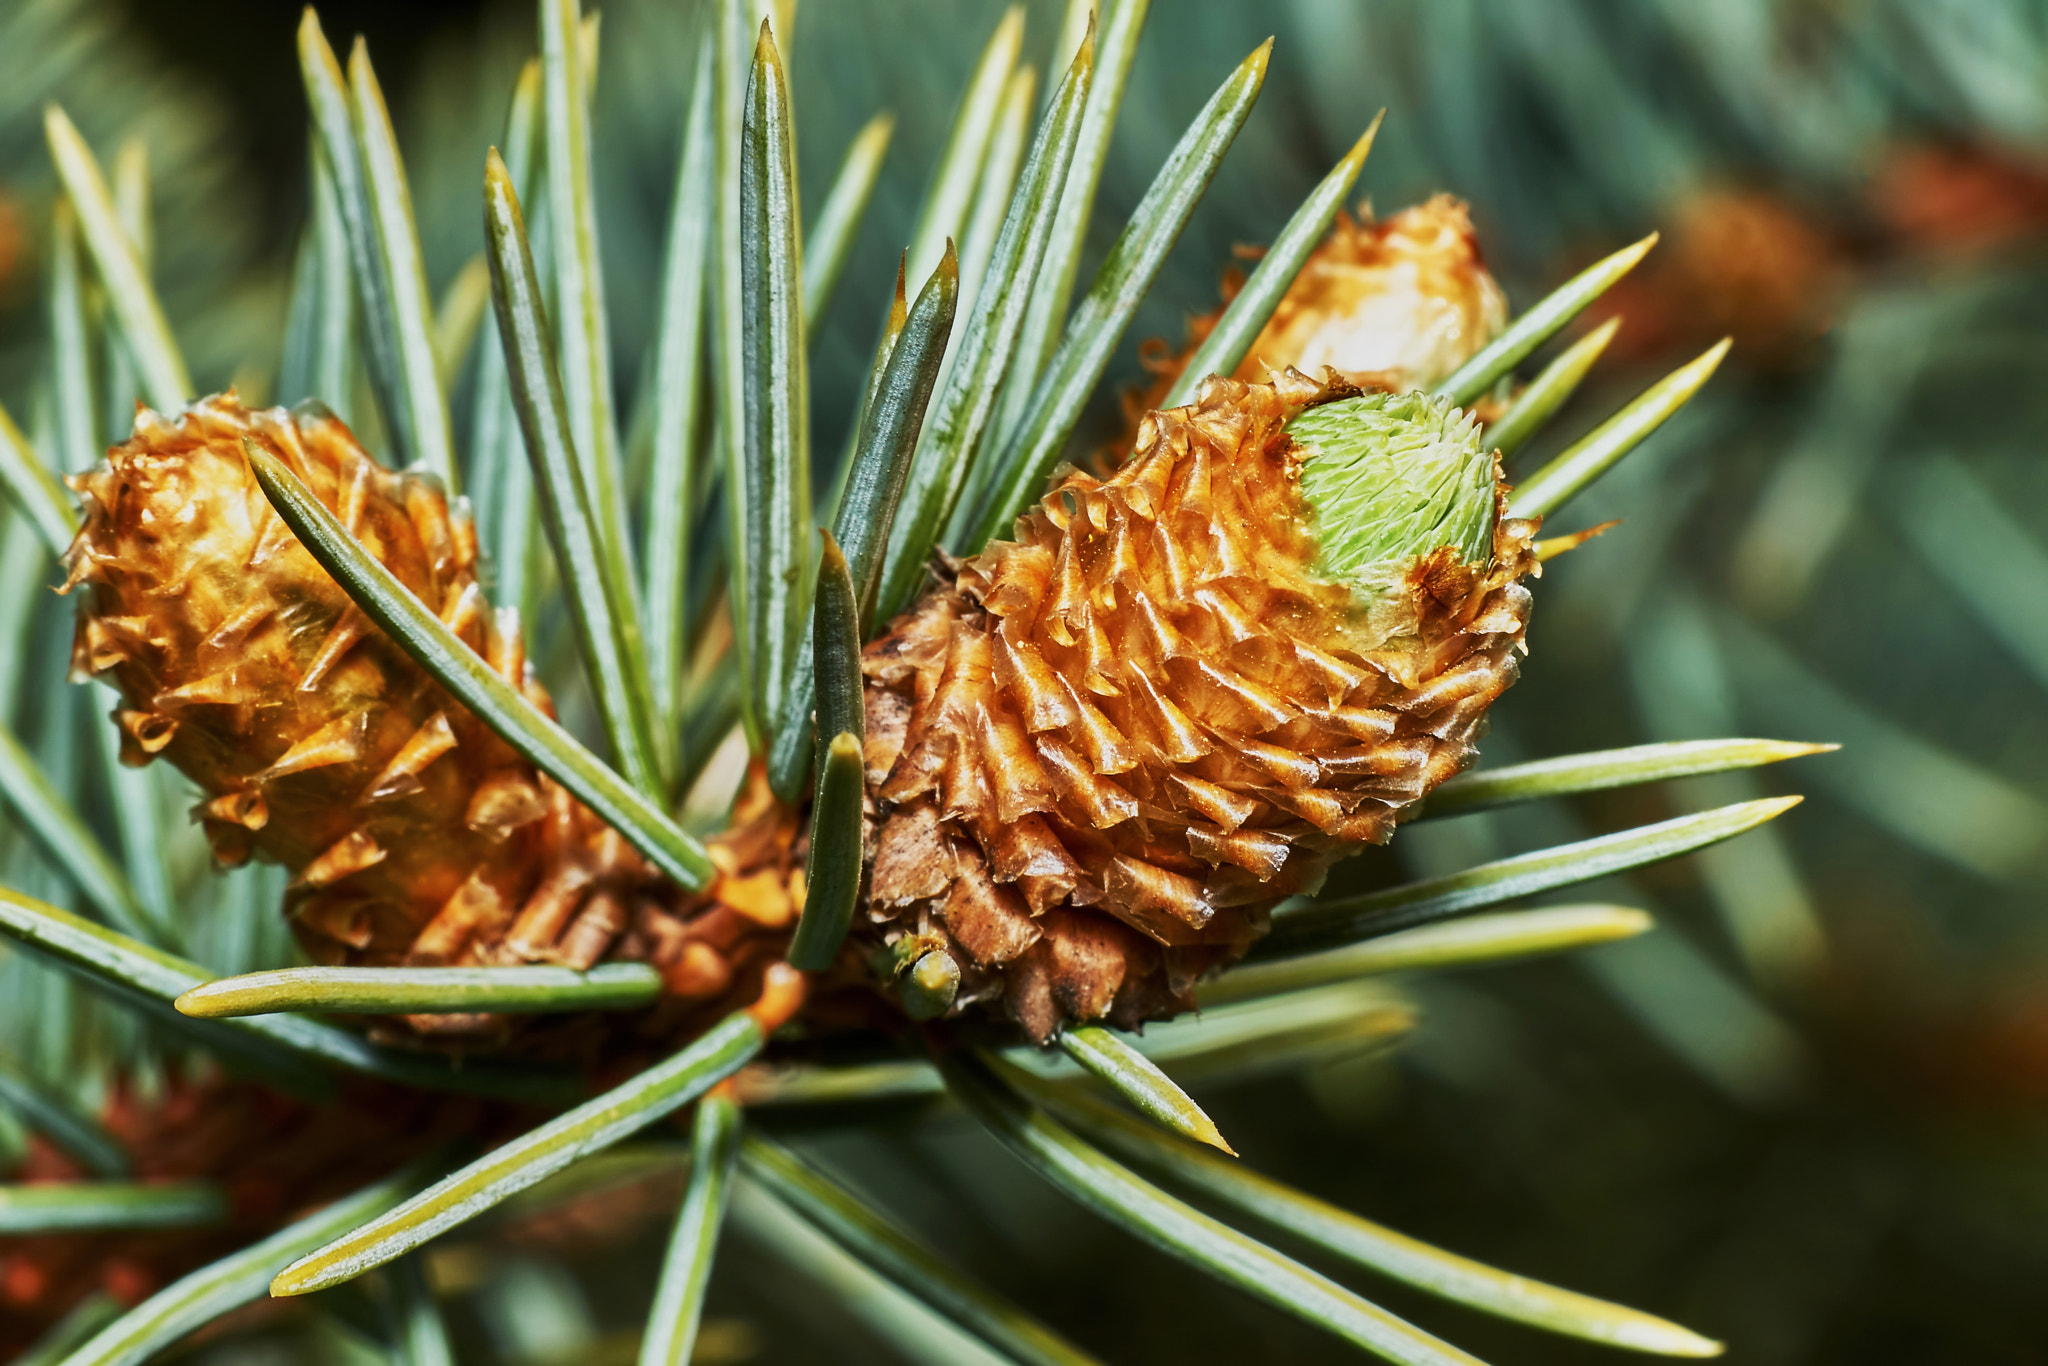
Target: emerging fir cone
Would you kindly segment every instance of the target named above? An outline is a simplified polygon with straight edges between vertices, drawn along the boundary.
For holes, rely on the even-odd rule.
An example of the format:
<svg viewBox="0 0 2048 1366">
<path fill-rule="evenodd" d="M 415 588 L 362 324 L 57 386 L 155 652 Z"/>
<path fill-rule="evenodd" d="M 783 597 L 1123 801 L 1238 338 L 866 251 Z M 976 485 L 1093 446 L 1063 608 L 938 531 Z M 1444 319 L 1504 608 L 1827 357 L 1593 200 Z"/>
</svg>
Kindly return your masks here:
<svg viewBox="0 0 2048 1366">
<path fill-rule="evenodd" d="M 1376 222 L 1367 211 L 1361 221 L 1344 211 L 1305 263 L 1235 373 L 1243 381 L 1270 380 L 1291 368 L 1313 375 L 1332 370 L 1352 385 L 1396 391 L 1431 388 L 1500 334 L 1508 321 L 1505 294 L 1486 268 L 1465 202 L 1444 193 Z M 1156 341 L 1146 348 L 1143 360 L 1156 377 L 1152 387 L 1126 401 L 1130 427 L 1161 402 L 1222 313 L 1220 309 L 1190 322 L 1187 346 L 1176 355 Z M 1243 284 L 1234 271 L 1225 281 L 1225 303 Z"/>
<path fill-rule="evenodd" d="M 1106 479 L 1071 471 L 1018 525 L 1018 541 L 991 543 L 866 650 L 867 771 L 877 825 L 870 930 L 933 1011 L 960 970 L 951 1009 L 994 998 L 1035 1038 L 1045 1040 L 1065 1021 L 1107 1018 L 1126 1027 L 1191 1008 L 1194 982 L 1245 953 L 1280 898 L 1318 888 L 1333 859 L 1362 842 L 1386 841 L 1403 811 L 1470 761 L 1483 712 L 1513 679 L 1527 621 L 1534 522 L 1506 519 L 1496 460 L 1481 447 L 1473 419 L 1427 397 L 1323 388 L 1292 370 L 1270 385 L 1209 378 L 1195 404 L 1146 416 L 1132 457 Z"/>
<path fill-rule="evenodd" d="M 99 469 L 72 481 L 85 505 L 85 524 L 69 553 L 69 589 L 84 587 L 73 672 L 112 678 L 129 705 L 117 714 L 132 763 L 163 753 L 210 796 L 197 810 L 219 860 L 235 865 L 254 852 L 293 871 L 287 907 L 299 939 L 318 962 L 386 965 L 556 962 L 581 968 L 615 956 L 651 959 L 683 1002 L 751 1001 L 763 966 L 778 957 L 795 904 L 750 883 L 686 903 L 624 840 L 471 715 L 360 613 L 272 510 L 247 466 L 245 439 L 283 458 L 368 548 L 498 672 L 546 710 L 550 701 L 527 669 L 516 612 L 491 612 L 476 577 L 476 536 L 462 504 L 452 510 L 436 480 L 384 470 L 331 413 L 245 410 L 231 394 L 203 401 L 172 421 L 147 410 Z M 740 825 L 714 852 L 727 872 L 758 871 L 757 822 Z M 417 1016 L 416 1029 L 461 1033 L 494 1028 L 479 1017 Z"/>
</svg>

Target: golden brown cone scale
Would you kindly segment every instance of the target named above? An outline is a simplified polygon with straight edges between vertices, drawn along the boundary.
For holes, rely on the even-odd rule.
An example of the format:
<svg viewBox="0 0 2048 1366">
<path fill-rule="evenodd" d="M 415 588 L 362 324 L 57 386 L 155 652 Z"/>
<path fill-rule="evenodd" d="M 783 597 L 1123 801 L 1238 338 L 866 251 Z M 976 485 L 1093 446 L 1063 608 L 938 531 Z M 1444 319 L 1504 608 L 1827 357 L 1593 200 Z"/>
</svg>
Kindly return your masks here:
<svg viewBox="0 0 2048 1366">
<path fill-rule="evenodd" d="M 1299 493 L 1299 451 L 1282 428 L 1304 405 L 1341 395 L 1291 371 L 1272 385 L 1209 378 L 1194 405 L 1146 415 L 1132 456 L 1106 479 L 1071 471 L 1017 526 L 1018 540 L 994 543 L 898 620 L 866 651 L 867 763 L 875 830 L 869 937 L 947 948 L 964 970 L 956 1007 L 993 998 L 1040 1041 L 1066 1021 L 1107 1017 L 1125 1028 L 1190 1008 L 1195 980 L 1243 955 L 1281 898 L 1316 888 L 1336 856 L 1363 841 L 1385 841 L 1402 812 L 1467 763 L 1484 710 L 1513 680 L 1527 622 L 1534 522 L 1499 516 L 1490 564 L 1462 566 L 1448 547 L 1422 558 L 1368 612 L 1347 587 L 1318 578 L 1312 516 Z"/>
<path fill-rule="evenodd" d="M 477 720 L 361 615 L 272 510 L 249 470 L 241 443 L 250 439 L 283 459 L 381 561 L 491 666 L 546 710 L 550 701 L 527 671 L 516 615 L 491 612 L 478 582 L 475 531 L 434 480 L 384 470 L 332 415 L 246 410 L 231 394 L 205 400 L 172 420 L 147 411 L 99 469 L 74 479 L 86 521 L 69 554 L 69 589 L 81 593 L 73 672 L 114 681 L 127 703 L 119 716 L 132 763 L 163 754 L 208 794 L 198 813 L 218 858 L 233 865 L 256 853 L 294 873 L 286 905 L 297 935 L 317 962 L 384 965 L 558 962 L 581 968 L 618 956 L 655 961 L 677 1000 L 731 1008 L 754 999 L 763 966 L 777 958 L 796 905 L 749 882 L 728 898 L 723 876 L 707 898 L 685 899 L 614 832 Z M 416 1030 L 447 1034 L 492 1032 L 500 1022 L 469 1016 L 418 1016 Z M 724 871 L 741 873 L 732 839 L 758 839 L 745 821 L 713 850 Z"/>
</svg>

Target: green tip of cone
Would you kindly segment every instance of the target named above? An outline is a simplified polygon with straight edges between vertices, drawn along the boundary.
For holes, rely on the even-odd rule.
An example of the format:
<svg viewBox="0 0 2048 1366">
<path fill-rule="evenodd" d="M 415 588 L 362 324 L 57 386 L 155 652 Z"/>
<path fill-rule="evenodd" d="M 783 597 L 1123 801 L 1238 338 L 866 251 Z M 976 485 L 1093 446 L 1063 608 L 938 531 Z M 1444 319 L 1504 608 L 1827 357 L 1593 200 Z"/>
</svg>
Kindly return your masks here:
<svg viewBox="0 0 2048 1366">
<path fill-rule="evenodd" d="M 1447 400 L 1419 392 L 1369 394 L 1316 406 L 1295 417 L 1286 430 L 1302 447 L 1301 491 L 1313 513 L 1320 546 L 1318 570 L 1333 580 L 1356 583 L 1379 581 L 1386 566 L 1404 565 L 1443 546 L 1451 546 L 1465 564 L 1482 564 L 1490 557 L 1495 517 L 1494 460 L 1483 444 L 1477 421 Z"/>
</svg>

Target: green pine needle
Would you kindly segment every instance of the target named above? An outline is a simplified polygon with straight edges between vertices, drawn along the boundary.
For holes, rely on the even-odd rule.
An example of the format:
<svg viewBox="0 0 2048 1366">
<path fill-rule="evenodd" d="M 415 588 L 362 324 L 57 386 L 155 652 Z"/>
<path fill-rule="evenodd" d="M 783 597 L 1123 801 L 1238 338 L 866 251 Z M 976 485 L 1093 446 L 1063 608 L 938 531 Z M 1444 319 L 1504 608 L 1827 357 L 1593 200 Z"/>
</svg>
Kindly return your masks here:
<svg viewBox="0 0 2048 1366">
<path fill-rule="evenodd" d="M 454 1352 L 445 1318 L 429 1284 L 426 1269 L 420 1256 L 405 1257 L 391 1267 L 386 1279 L 389 1292 L 384 1304 L 387 1339 L 394 1345 L 399 1366 L 455 1366 Z"/>
<path fill-rule="evenodd" d="M 1156 1248 L 1281 1310 L 1400 1366 L 1480 1366 L 1477 1359 L 1407 1323 L 1325 1277 L 1151 1185 L 1087 1143 L 1018 1094 L 1009 1069 L 983 1058 L 950 1057 L 940 1060 L 950 1089 L 1004 1146 L 1077 1203 Z"/>
<path fill-rule="evenodd" d="M 749 692 L 746 704 L 758 753 L 768 750 L 784 727 L 799 722 L 790 712 L 790 684 L 808 614 L 808 546 L 812 508 L 810 488 L 810 401 L 802 306 L 802 253 L 790 90 L 771 26 L 762 21 L 745 96 L 740 155 L 740 260 L 745 403 L 727 418 L 741 428 L 740 467 L 729 471 L 728 492 L 740 491 L 745 573 L 744 614 L 735 621 Z"/>
<path fill-rule="evenodd" d="M 25 1126 L 43 1135 L 98 1177 L 121 1178 L 130 1174 L 129 1158 L 117 1140 L 89 1116 L 79 1111 L 69 1098 L 47 1090 L 24 1071 L 0 1059 L 0 1105 L 11 1111 Z"/>
<path fill-rule="evenodd" d="M 806 971 L 823 971 L 833 964 L 854 918 L 862 883 L 861 808 L 865 783 L 860 738 L 843 730 L 835 735 L 823 753 L 816 799 L 812 808 L 812 827 L 803 912 L 786 957 L 791 965 Z"/>
<path fill-rule="evenodd" d="M 689 891 L 703 888 L 715 873 L 706 851 L 645 795 L 600 761 L 473 652 L 374 557 L 367 553 L 285 464 L 247 442 L 244 451 L 266 495 L 309 550 L 372 620 L 485 724 L 601 816 L 669 876 Z"/>
<path fill-rule="evenodd" d="M 962 1273 L 953 1263 L 785 1148 L 759 1136 L 749 1138 L 741 1151 L 745 1174 L 854 1256 L 1010 1359 L 1031 1366 L 1092 1366 L 1095 1360 L 998 1295 Z"/>
<path fill-rule="evenodd" d="M 895 117 L 887 112 L 875 115 L 850 143 L 838 174 L 805 235 L 803 253 L 803 314 L 808 336 L 813 336 L 839 284 L 885 161 L 895 126 Z"/>
<path fill-rule="evenodd" d="M 1461 774 L 1447 781 L 1429 795 L 1421 811 L 1409 819 L 1451 816 L 1520 802 L 1755 767 L 1835 751 L 1839 745 L 1733 738 L 1656 743 L 1606 751 L 1592 751 Z"/>
<path fill-rule="evenodd" d="M 703 1305 L 740 1149 L 742 1122 L 740 1107 L 726 1095 L 715 1091 L 700 1101 L 694 1118 L 688 1181 L 683 1202 L 669 1243 L 638 1359 L 640 1366 L 689 1366 L 699 1329 Z"/>
<path fill-rule="evenodd" d="M 12 1366 L 62 1366 L 73 1359 L 73 1353 L 121 1314 L 121 1306 L 113 1296 L 103 1291 L 96 1291 L 82 1300 L 41 1338 L 13 1361 Z"/>
<path fill-rule="evenodd" d="M 1017 343 L 1015 367 L 1005 379 L 995 433 L 1005 445 L 1018 429 L 1069 321 L 1069 307 L 1118 116 L 1152 0 L 1117 0 L 1110 4 L 1090 4 L 1086 27 L 1072 51 L 1087 54 L 1093 73 L 1064 190 L 1055 195 L 1057 212 L 1041 270 L 1034 275 Z"/>
<path fill-rule="evenodd" d="M 1382 108 L 1347 154 L 1298 208 L 1182 370 L 1160 407 L 1169 409 L 1191 401 L 1203 379 L 1213 374 L 1233 374 L 1314 251 L 1322 242 L 1327 229 L 1361 173 L 1386 113 Z"/>
<path fill-rule="evenodd" d="M 390 275 L 390 261 L 380 240 L 380 224 L 357 126 L 357 105 L 349 83 L 325 36 L 313 7 L 307 6 L 297 33 L 299 64 L 315 132 L 325 156 L 324 169 L 331 175 L 360 311 L 359 328 L 370 383 L 393 439 L 398 464 L 406 464 L 425 455 L 415 444 L 420 436 L 411 419 L 417 410 L 408 398 L 408 384 L 417 376 L 408 370 L 402 340 L 408 329 L 401 323 L 398 290 Z M 350 396 L 342 393 L 333 397 L 346 405 Z"/>
<path fill-rule="evenodd" d="M 652 369 L 643 401 L 649 412 L 646 495 L 648 506 L 641 592 L 646 607 L 648 668 L 664 734 L 677 746 L 686 699 L 689 642 L 688 593 L 696 490 L 706 452 L 702 448 L 705 272 L 709 259 L 714 210 L 711 200 L 712 49 L 708 36 L 699 42 L 667 235 Z M 676 755 L 676 768 L 688 757 Z"/>
<path fill-rule="evenodd" d="M 193 1018 L 218 1019 L 301 1012 L 396 1014 L 495 1012 L 524 1013 L 643 1009 L 655 1003 L 661 992 L 660 974 L 651 964 L 636 962 L 601 963 L 585 971 L 551 965 L 468 967 L 299 967 L 261 971 L 211 981 L 183 993 L 173 1002 L 180 1013 Z"/>
<path fill-rule="evenodd" d="M 172 943 L 170 928 L 139 899 L 121 867 L 10 729 L 0 725 L 0 798 L 21 828 L 101 917 L 123 933 L 161 947 Z"/>
<path fill-rule="evenodd" d="M 436 304 L 433 317 L 433 347 L 440 384 L 444 390 L 452 389 L 480 333 L 482 320 L 491 305 L 490 275 L 487 260 L 481 252 L 468 259 L 447 286 Z"/>
<path fill-rule="evenodd" d="M 1684 406 L 1715 371 L 1732 344 L 1726 339 L 1644 391 L 1592 432 L 1566 450 L 1517 487 L 1510 510 L 1515 517 L 1544 517 L 1558 509 L 1598 478 Z"/>
<path fill-rule="evenodd" d="M 63 555 L 77 532 L 80 519 L 73 500 L 5 409 L 0 406 L 0 486 L 22 512 L 52 555 Z"/>
<path fill-rule="evenodd" d="M 877 602 L 878 614 L 887 618 L 906 607 L 927 573 L 927 559 L 970 484 L 984 443 L 991 439 L 996 407 L 1019 344 L 1019 333 L 1036 292 L 1028 283 L 1038 278 L 1054 229 L 1094 74 L 1095 48 L 1091 37 L 1083 41 L 1041 122 L 977 293 L 976 305 L 919 445 L 892 524 Z"/>
<path fill-rule="evenodd" d="M 309 143 L 308 170 L 311 191 L 308 221 L 302 233 L 276 387 L 277 396 L 288 406 L 316 398 L 346 421 L 353 419 L 356 355 L 354 341 L 356 298 L 346 230 L 342 220 L 335 178 L 323 144 L 316 135 Z"/>
<path fill-rule="evenodd" d="M 1462 406 L 1474 401 L 1633 269 L 1656 243 L 1659 234 L 1653 233 L 1586 268 L 1517 318 L 1496 338 L 1440 384 L 1435 392 Z"/>
<path fill-rule="evenodd" d="M 1487 426 L 1486 441 L 1506 459 L 1545 427 L 1561 406 L 1573 395 L 1618 331 L 1622 321 L 1617 317 L 1606 321 L 1562 353 L 1519 393 L 1501 417 Z"/>
<path fill-rule="evenodd" d="M 382 1048 L 353 1033 L 296 1016 L 260 1017 L 219 1022 L 187 1019 L 170 1007 L 176 998 L 208 981 L 212 975 L 201 966 L 95 924 L 69 912 L 0 887 L 0 934 L 48 959 L 64 970 L 155 1018 L 178 1026 L 190 1039 L 253 1066 L 288 1088 L 317 1095 L 330 1088 L 323 1069 L 338 1068 L 430 1090 L 461 1092 L 540 1104 L 559 1103 L 573 1091 L 573 1081 L 563 1074 L 515 1066 L 469 1064 L 460 1067 L 420 1054 Z"/>
<path fill-rule="evenodd" d="M 598 1152 L 656 1122 L 698 1097 L 755 1055 L 765 1041 L 759 1023 L 744 1011 L 732 1014 L 660 1064 L 480 1158 L 390 1210 L 340 1236 L 277 1273 L 269 1284 L 272 1296 L 302 1295 L 344 1282 L 407 1253 L 587 1155 Z"/>
<path fill-rule="evenodd" d="M 951 336 L 960 285 L 956 258 L 950 245 L 899 328 L 892 328 L 878 357 L 819 577 L 812 632 L 797 655 L 788 720 L 769 753 L 769 783 L 783 800 L 795 803 L 812 766 L 816 734 L 861 733 L 859 649 L 871 632 L 888 547 L 933 390 Z M 843 625 L 826 623 L 827 590 L 842 573 L 849 593 Z M 819 651 L 829 638 L 840 657 L 828 663 Z"/>
<path fill-rule="evenodd" d="M 65 1360 L 65 1366 L 140 1366 L 191 1332 L 236 1308 L 260 1300 L 278 1264 L 389 1208 L 424 1177 L 423 1170 L 414 1166 L 338 1200 L 272 1235 L 190 1273 L 116 1319 Z"/>
<path fill-rule="evenodd" d="M 1082 1026 L 1063 1030 L 1056 1039 L 1061 1049 L 1083 1068 L 1097 1076 L 1153 1121 L 1179 1134 L 1235 1156 L 1235 1152 L 1213 1121 L 1158 1065 L 1109 1030 L 1096 1026 Z"/>
<path fill-rule="evenodd" d="M 1799 796 L 1750 801 L 1484 864 L 1454 874 L 1355 897 L 1284 904 L 1275 910 L 1272 933 L 1253 950 L 1256 957 L 1278 957 L 1331 947 L 1672 858 L 1733 837 L 1778 816 L 1800 802 Z"/>
<path fill-rule="evenodd" d="M 979 509 L 966 522 L 954 548 L 972 553 L 1003 532 L 1040 493 L 1125 331 L 1259 96 L 1272 54 L 1270 38 L 1240 63 L 1191 122 L 1119 235 L 1072 316 L 1031 397 L 1031 401 L 983 486 Z M 1127 9 L 1140 0 L 1123 0 Z"/>
<path fill-rule="evenodd" d="M 601 550 L 621 566 L 629 559 L 612 392 L 612 370 L 591 165 L 590 86 L 596 74 L 596 32 L 580 15 L 580 0 L 542 0 L 539 5 L 545 190 L 555 231 L 553 235 L 557 338 L 571 434 Z"/>
<path fill-rule="evenodd" d="M 351 50 L 347 71 L 351 117 L 361 166 L 379 271 L 389 307 L 388 315 L 367 320 L 370 325 L 388 327 L 396 372 L 395 408 L 385 414 L 408 464 L 421 464 L 442 480 L 450 495 L 457 491 L 457 472 L 440 358 L 435 345 L 432 304 L 409 189 L 390 116 L 362 38 L 358 37 Z"/>
<path fill-rule="evenodd" d="M 87 249 L 139 368 L 150 405 L 165 413 L 178 412 L 193 395 L 193 384 L 149 277 L 144 258 L 122 224 L 119 212 L 95 157 L 66 114 L 54 104 L 45 111 L 46 135 L 59 176 L 76 209 Z"/>
<path fill-rule="evenodd" d="M 1377 975 L 1489 964 L 1608 943 L 1642 934 L 1655 926 L 1648 913 L 1616 905 L 1558 906 L 1482 915 L 1401 931 L 1321 953 L 1240 965 L 1198 988 L 1203 1009 L 1312 989 Z"/>
<path fill-rule="evenodd" d="M 518 198 L 505 162 L 494 149 L 486 156 L 484 217 L 497 319 L 513 402 L 519 418 L 548 535 L 561 573 L 588 680 L 622 774 L 646 797 L 664 795 L 663 750 L 656 742 L 657 709 L 646 664 L 633 572 L 621 541 L 607 533 L 598 505 L 599 481 L 590 471 L 591 454 L 576 444 L 570 402 L 550 339 L 541 287 Z"/>
<path fill-rule="evenodd" d="M 956 110 L 911 233 L 907 270 L 912 278 L 922 278 L 935 269 L 947 243 L 962 240 L 1007 85 L 1021 50 L 1025 24 L 1024 6 L 1015 3 L 1007 9 L 983 49 Z"/>
<path fill-rule="evenodd" d="M 1019 1087 L 1057 1112 L 1085 1136 L 1171 1185 L 1275 1229 L 1317 1249 L 1448 1300 L 1532 1326 L 1617 1347 L 1682 1357 L 1719 1356 L 1722 1345 L 1667 1320 L 1485 1265 L 1399 1233 L 1138 1122 L 1089 1097 L 1016 1074 Z"/>
<path fill-rule="evenodd" d="M 1372 982 L 1340 981 L 1332 986 L 1239 1003 L 1151 1025 L 1137 1043 L 1140 1053 L 1189 1084 L 1237 1083 L 1264 1077 L 1294 1075 L 1317 1064 L 1379 1051 L 1410 1033 L 1419 1021 L 1413 1007 Z M 1022 1063 L 1029 1056 L 1023 1049 L 1007 1050 L 1006 1060 Z"/>
</svg>

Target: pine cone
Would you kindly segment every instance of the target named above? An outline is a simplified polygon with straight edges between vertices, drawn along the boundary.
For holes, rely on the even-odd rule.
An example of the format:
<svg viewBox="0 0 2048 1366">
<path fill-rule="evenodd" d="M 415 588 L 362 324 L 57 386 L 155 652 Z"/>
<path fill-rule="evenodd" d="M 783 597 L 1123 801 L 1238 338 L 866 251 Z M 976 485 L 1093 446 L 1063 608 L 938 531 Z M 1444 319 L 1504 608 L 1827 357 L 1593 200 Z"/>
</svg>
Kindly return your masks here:
<svg viewBox="0 0 2048 1366">
<path fill-rule="evenodd" d="M 959 972 L 949 1008 L 994 1000 L 1041 1042 L 1065 1021 L 1108 1018 L 1124 1028 L 1191 1008 L 1195 980 L 1244 954 L 1281 898 L 1317 889 L 1333 859 L 1364 841 L 1385 841 L 1403 810 L 1468 763 L 1484 709 L 1512 681 L 1527 619 L 1534 522 L 1506 519 L 1498 469 L 1470 418 L 1428 398 L 1325 389 L 1291 370 L 1272 385 L 1209 378 L 1194 405 L 1147 415 L 1133 456 L 1106 479 L 1071 471 L 1018 525 L 1017 541 L 993 543 L 896 621 L 866 652 L 867 770 L 876 827 L 869 932 L 920 988 Z M 935 950 L 952 962 L 938 975 L 913 969 Z"/>
<path fill-rule="evenodd" d="M 1506 296 L 1485 266 L 1465 202 L 1441 193 L 1376 223 L 1366 211 L 1363 221 L 1342 210 L 1328 234 L 1309 257 L 1235 373 L 1244 381 L 1272 380 L 1290 367 L 1314 375 L 1330 369 L 1349 384 L 1398 392 L 1433 387 L 1501 333 L 1507 322 Z M 1185 345 L 1177 352 L 1157 338 L 1141 347 L 1141 361 L 1155 378 L 1143 391 L 1125 395 L 1126 431 L 1133 432 L 1144 414 L 1160 405 L 1220 317 L 1222 308 L 1190 320 Z M 1236 270 L 1226 273 L 1223 294 L 1226 307 L 1244 283 Z M 1495 416 L 1482 402 L 1478 410 L 1486 421 Z M 1130 449 L 1127 438 L 1116 449 Z"/>
<path fill-rule="evenodd" d="M 209 795 L 196 812 L 221 863 L 238 864 L 253 852 L 293 871 L 287 907 L 299 939 L 318 962 L 383 965 L 557 962 L 581 968 L 618 955 L 651 959 L 684 1001 L 749 1001 L 761 966 L 777 957 L 796 908 L 753 885 L 761 857 L 788 867 L 789 831 L 776 852 L 755 837 L 743 858 L 725 840 L 714 851 L 725 874 L 709 896 L 688 901 L 611 829 L 470 714 L 358 611 L 272 510 L 250 472 L 241 443 L 253 440 L 282 458 L 390 570 L 499 673 L 547 711 L 550 700 L 527 670 L 516 612 L 491 612 L 476 577 L 476 538 L 463 504 L 452 510 L 436 480 L 384 470 L 331 413 L 245 410 L 231 394 L 205 400 L 171 421 L 146 410 L 100 469 L 72 480 L 85 505 L 85 525 L 69 553 L 67 590 L 84 587 L 72 665 L 76 676 L 111 676 L 129 705 L 117 714 L 131 763 L 164 754 Z M 473 1016 L 418 1016 L 414 1028 L 447 1034 L 491 1030 L 497 1022 Z"/>
<path fill-rule="evenodd" d="M 1329 368 L 1353 384 L 1397 390 L 1432 388 L 1501 332 L 1507 323 L 1505 295 L 1485 267 L 1465 202 L 1440 193 L 1381 222 L 1358 222 L 1345 213 L 1309 258 L 1236 373 L 1243 379 L 1266 379 L 1290 367 L 1315 375 Z"/>
</svg>

